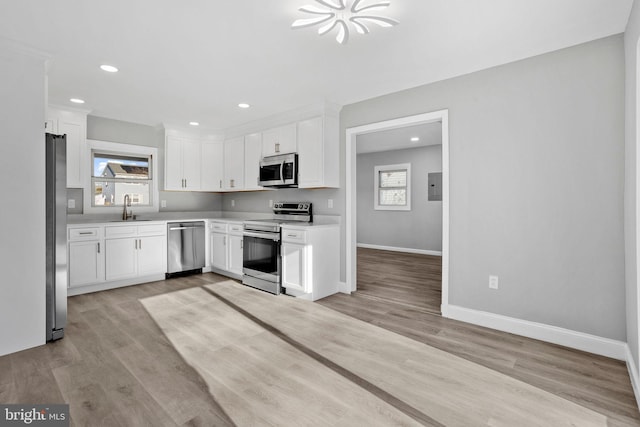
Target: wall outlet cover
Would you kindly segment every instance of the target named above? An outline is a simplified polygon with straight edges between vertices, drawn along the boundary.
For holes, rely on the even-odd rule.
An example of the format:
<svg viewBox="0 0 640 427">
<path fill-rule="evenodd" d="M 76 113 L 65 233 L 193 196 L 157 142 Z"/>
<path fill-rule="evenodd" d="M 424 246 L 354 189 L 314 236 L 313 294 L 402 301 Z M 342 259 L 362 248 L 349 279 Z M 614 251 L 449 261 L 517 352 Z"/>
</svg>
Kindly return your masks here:
<svg viewBox="0 0 640 427">
<path fill-rule="evenodd" d="M 327 207 L 330 209 L 333 208 L 334 204 L 333 203 L 333 199 L 328 199 Z"/>
<path fill-rule="evenodd" d="M 489 278 L 489 288 L 492 289 L 498 289 L 499 285 L 499 281 L 498 276 L 492 275 L 490 275 Z"/>
<path fill-rule="evenodd" d="M 161 206 L 162 208 L 166 208 L 167 206 L 167 201 L 165 200 L 161 200 Z"/>
<path fill-rule="evenodd" d="M 69 199 L 68 202 L 68 208 L 70 209 L 74 209 L 76 206 L 75 199 Z"/>
<path fill-rule="evenodd" d="M 232 199 L 231 202 L 231 206 L 234 207 L 235 207 L 235 200 Z"/>
</svg>

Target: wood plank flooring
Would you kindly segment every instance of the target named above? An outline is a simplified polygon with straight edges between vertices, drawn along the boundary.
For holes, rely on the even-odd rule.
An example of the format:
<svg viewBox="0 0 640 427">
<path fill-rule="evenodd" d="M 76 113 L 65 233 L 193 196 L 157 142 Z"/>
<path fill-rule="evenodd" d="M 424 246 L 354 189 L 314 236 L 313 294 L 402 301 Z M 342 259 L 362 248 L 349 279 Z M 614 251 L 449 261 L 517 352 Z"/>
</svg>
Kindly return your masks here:
<svg viewBox="0 0 640 427">
<path fill-rule="evenodd" d="M 358 260 L 357 267 L 358 293 L 360 298 L 367 298 L 373 303 L 390 301 L 397 305 L 402 305 L 410 309 L 431 313 L 440 314 L 441 296 L 441 257 L 435 256 L 386 251 L 364 248 L 358 248 L 357 253 Z"/>
<path fill-rule="evenodd" d="M 229 395 L 213 395 L 205 379 L 184 360 L 146 311 L 139 300 L 161 294 L 223 282 L 228 279 L 212 274 L 204 274 L 72 297 L 69 301 L 69 323 L 63 340 L 0 358 L 0 403 L 71 403 L 72 425 L 88 425 L 221 426 L 250 423 L 256 414 L 220 405 Z M 609 426 L 639 426 L 640 420 L 625 365 L 618 361 L 442 318 L 414 301 L 402 301 L 397 294 L 390 298 L 357 292 L 350 296 L 339 294 L 321 300 L 320 304 L 421 343 L 429 345 L 524 382 L 605 416 Z M 257 362 L 267 350 L 270 342 L 263 330 L 250 355 Z M 293 372 L 308 373 L 308 381 L 299 378 L 299 387 L 311 387 L 322 379 L 303 366 L 295 366 Z M 257 388 L 252 391 L 264 409 L 269 407 L 269 397 L 265 389 Z M 221 367 L 232 370 L 237 355 L 230 351 Z M 227 328 L 240 334 L 244 331 L 231 319 L 222 320 Z M 358 420 L 344 413 L 343 425 L 358 425 Z M 340 405 L 332 401 L 323 408 L 340 414 Z M 194 335 L 202 330 L 194 323 Z M 231 419 L 237 412 L 245 415 Z M 276 361 L 286 361 L 286 354 Z"/>
<path fill-rule="evenodd" d="M 358 248 L 358 291 L 351 295 L 337 294 L 321 300 L 318 303 L 353 317 L 434 347 L 510 376 L 607 416 L 609 426 L 640 426 L 640 417 L 625 363 L 615 360 L 547 343 L 444 318 L 434 312 L 421 298 L 432 289 L 440 272 L 435 270 L 438 264 L 429 259 L 423 262 L 432 264 L 431 277 L 423 282 L 419 277 L 409 285 L 403 282 L 401 291 L 383 290 L 386 284 L 374 275 L 367 279 L 372 270 L 387 271 L 387 259 L 392 259 L 395 266 L 404 264 L 413 269 L 424 268 L 411 265 L 424 256 Z M 396 286 L 394 281 L 389 281 L 386 287 Z M 376 287 L 371 287 L 368 282 L 376 280 Z M 420 286 L 428 287 L 429 291 L 420 291 Z"/>
<path fill-rule="evenodd" d="M 216 397 L 234 420 L 247 411 L 257 418 L 242 425 L 310 425 L 314 426 L 387 425 L 482 426 L 606 426 L 606 416 L 502 374 L 416 341 L 371 325 L 308 301 L 274 296 L 228 281 L 197 288 L 144 299 L 143 303 L 177 349 L 203 377 Z M 199 325 L 199 331 L 194 334 L 193 324 Z"/>
</svg>

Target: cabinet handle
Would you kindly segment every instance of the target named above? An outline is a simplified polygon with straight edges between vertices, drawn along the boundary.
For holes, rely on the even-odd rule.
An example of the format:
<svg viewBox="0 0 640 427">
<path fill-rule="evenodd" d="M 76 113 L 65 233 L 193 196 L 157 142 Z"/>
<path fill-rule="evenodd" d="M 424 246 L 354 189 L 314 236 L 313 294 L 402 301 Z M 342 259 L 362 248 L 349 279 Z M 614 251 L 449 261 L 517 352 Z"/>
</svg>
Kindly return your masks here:
<svg viewBox="0 0 640 427">
<path fill-rule="evenodd" d="M 138 247 L 138 241 L 136 238 L 134 241 L 135 248 L 137 251 Z"/>
<path fill-rule="evenodd" d="M 222 180 L 220 180 L 219 183 L 219 188 L 222 189 Z"/>
<path fill-rule="evenodd" d="M 139 249 L 142 249 L 142 242 L 140 238 L 139 241 Z"/>
<path fill-rule="evenodd" d="M 231 179 L 230 182 L 230 187 L 233 188 L 234 188 L 234 179 Z"/>
<path fill-rule="evenodd" d="M 88 232 L 79 232 L 80 235 L 91 235 L 94 233 L 90 231 L 86 231 Z"/>
<path fill-rule="evenodd" d="M 288 234 L 287 237 L 295 238 L 299 237 L 295 234 Z"/>
<path fill-rule="evenodd" d="M 240 242 L 240 249 L 243 249 L 243 239 L 241 239 Z"/>
<path fill-rule="evenodd" d="M 100 244 L 98 241 L 97 246 L 97 253 L 99 254 L 101 251 Z"/>
<path fill-rule="evenodd" d="M 223 236 L 223 245 L 226 246 L 226 236 Z"/>
<path fill-rule="evenodd" d="M 278 153 L 280 152 L 280 143 L 275 143 L 275 152 Z"/>
</svg>

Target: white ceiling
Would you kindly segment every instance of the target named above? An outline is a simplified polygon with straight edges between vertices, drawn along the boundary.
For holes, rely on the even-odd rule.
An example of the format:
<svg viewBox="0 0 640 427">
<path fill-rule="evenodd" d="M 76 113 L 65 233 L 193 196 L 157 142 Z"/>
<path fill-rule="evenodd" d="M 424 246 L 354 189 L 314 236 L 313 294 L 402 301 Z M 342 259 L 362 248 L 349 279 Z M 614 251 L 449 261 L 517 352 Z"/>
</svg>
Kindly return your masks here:
<svg viewBox="0 0 640 427">
<path fill-rule="evenodd" d="M 358 135 L 356 141 L 356 150 L 357 154 L 403 149 L 442 144 L 442 127 L 440 122 L 434 122 L 432 123 L 409 126 L 388 130 Z M 410 141 L 414 137 L 418 137 L 420 141 Z"/>
<path fill-rule="evenodd" d="M 49 73 L 49 103 L 68 106 L 70 97 L 86 99 L 85 107 L 95 115 L 153 125 L 161 123 L 182 124 L 196 120 L 209 129 L 222 129 L 281 112 L 327 100 L 343 105 L 490 67 L 623 32 L 632 6 L 632 0 L 395 0 L 384 14 L 400 21 L 400 25 L 387 29 L 374 27 L 368 36 L 353 35 L 347 45 L 339 45 L 331 35 L 318 36 L 313 28 L 290 30 L 291 23 L 304 15 L 296 9 L 307 4 L 315 4 L 314 0 L 118 0 L 98 1 L 76 0 L 4 0 L 0 20 L 0 36 L 29 45 L 54 56 Z M 121 71 L 113 76 L 98 69 L 103 62 L 119 67 Z M 248 102 L 254 106 L 248 110 L 237 109 L 238 102 Z"/>
</svg>

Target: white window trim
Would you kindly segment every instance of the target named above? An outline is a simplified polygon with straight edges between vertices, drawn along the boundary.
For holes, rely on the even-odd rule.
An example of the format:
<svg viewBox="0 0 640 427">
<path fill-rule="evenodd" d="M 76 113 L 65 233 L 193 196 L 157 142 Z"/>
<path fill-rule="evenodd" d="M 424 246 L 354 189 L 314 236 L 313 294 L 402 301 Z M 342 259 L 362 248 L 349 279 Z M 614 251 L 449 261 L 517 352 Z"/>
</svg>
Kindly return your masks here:
<svg viewBox="0 0 640 427">
<path fill-rule="evenodd" d="M 377 210 L 406 211 L 411 211 L 411 163 L 403 163 L 405 164 L 385 165 L 374 166 L 374 209 Z M 392 170 L 402 170 L 406 169 L 407 173 L 406 198 L 407 204 L 402 206 L 380 205 L 379 202 L 379 173 L 382 172 Z"/>
<path fill-rule="evenodd" d="M 158 149 L 154 147 L 141 146 L 137 145 L 117 143 L 107 141 L 91 140 L 87 139 L 87 148 L 84 161 L 86 165 L 90 165 L 88 172 L 84 174 L 83 180 L 84 184 L 84 213 L 105 214 L 122 214 L 123 206 L 103 207 L 92 206 L 91 202 L 93 195 L 92 182 L 93 166 L 92 152 L 97 151 L 110 152 L 143 156 L 151 156 L 151 185 L 150 192 L 152 200 L 152 204 L 148 206 L 132 206 L 133 214 L 159 212 L 158 169 Z"/>
</svg>

